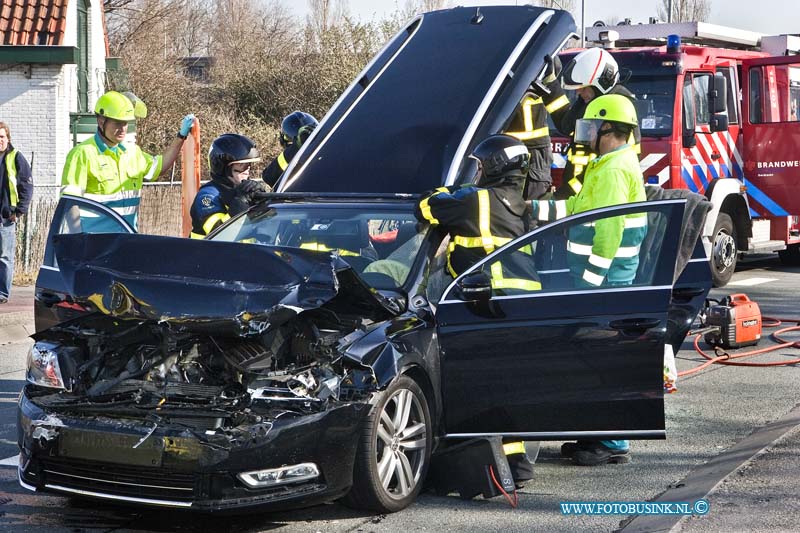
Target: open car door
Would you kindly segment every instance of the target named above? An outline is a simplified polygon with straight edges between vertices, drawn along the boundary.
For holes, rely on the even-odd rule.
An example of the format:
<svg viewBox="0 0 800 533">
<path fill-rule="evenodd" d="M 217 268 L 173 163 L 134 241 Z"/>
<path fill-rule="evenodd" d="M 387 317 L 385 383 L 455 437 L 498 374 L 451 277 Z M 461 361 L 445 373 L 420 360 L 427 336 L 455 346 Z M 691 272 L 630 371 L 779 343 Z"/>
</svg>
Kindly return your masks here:
<svg viewBox="0 0 800 533">
<path fill-rule="evenodd" d="M 61 322 L 74 318 L 85 312 L 84 308 L 73 301 L 67 292 L 55 256 L 53 246 L 53 238 L 60 234 L 91 233 L 136 233 L 134 229 L 116 212 L 100 203 L 81 197 L 63 195 L 59 201 L 50 226 L 43 261 L 36 281 L 34 306 L 36 331 L 41 331 Z"/>
<path fill-rule="evenodd" d="M 446 290 L 436 312 L 442 351 L 442 386 L 447 436 L 516 435 L 534 440 L 661 438 L 665 435 L 663 403 L 663 358 L 674 272 L 686 199 L 620 205 L 575 215 L 537 229 L 499 249 L 460 276 Z M 571 228 L 631 213 L 647 213 L 647 236 L 635 252 L 640 259 L 635 279 L 631 285 L 602 285 L 589 289 L 577 287 L 565 262 L 567 238 Z M 519 264 L 520 260 L 532 263 L 541 281 L 541 290 L 493 289 L 489 281 L 492 263 Z M 477 296 L 481 273 L 486 273 L 483 296 Z"/>
<path fill-rule="evenodd" d="M 797 144 L 800 139 L 800 60 L 796 55 L 743 60 L 743 139 L 744 178 L 750 209 L 763 217 L 784 217 L 800 212 L 800 196 L 792 190 L 800 175 L 800 163 L 796 154 Z M 783 240 L 788 243 L 800 242 L 800 238 L 791 236 L 784 220 L 782 225 L 773 221 L 770 238 Z"/>
</svg>

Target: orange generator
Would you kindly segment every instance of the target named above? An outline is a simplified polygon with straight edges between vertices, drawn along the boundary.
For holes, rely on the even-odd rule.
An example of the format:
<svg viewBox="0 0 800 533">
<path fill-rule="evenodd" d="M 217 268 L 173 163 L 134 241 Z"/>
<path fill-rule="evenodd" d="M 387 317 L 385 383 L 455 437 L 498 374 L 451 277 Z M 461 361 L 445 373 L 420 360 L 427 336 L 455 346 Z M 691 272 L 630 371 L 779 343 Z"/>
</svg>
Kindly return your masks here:
<svg viewBox="0 0 800 533">
<path fill-rule="evenodd" d="M 757 344 L 761 338 L 762 330 L 762 317 L 758 304 L 752 301 L 744 294 L 731 294 L 716 305 L 708 305 L 704 322 L 706 326 L 716 326 L 719 330 L 710 332 L 705 335 L 705 341 L 712 346 L 721 346 L 726 349 L 735 348 Z"/>
</svg>

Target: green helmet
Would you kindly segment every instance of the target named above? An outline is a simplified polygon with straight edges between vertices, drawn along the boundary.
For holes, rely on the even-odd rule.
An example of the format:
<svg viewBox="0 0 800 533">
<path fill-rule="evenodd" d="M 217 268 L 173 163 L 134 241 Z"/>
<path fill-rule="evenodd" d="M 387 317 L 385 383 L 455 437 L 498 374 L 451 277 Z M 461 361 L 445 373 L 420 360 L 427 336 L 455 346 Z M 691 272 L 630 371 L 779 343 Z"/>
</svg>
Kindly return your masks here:
<svg viewBox="0 0 800 533">
<path fill-rule="evenodd" d="M 108 91 L 99 98 L 95 106 L 95 114 L 98 115 L 121 121 L 130 121 L 147 116 L 147 106 L 132 93 L 122 93 L 115 91 Z"/>
<path fill-rule="evenodd" d="M 591 101 L 588 105 L 584 113 L 583 119 L 592 120 L 599 120 L 619 123 L 634 126 L 638 126 L 638 121 L 635 107 L 631 100 L 627 97 L 619 94 L 608 94 L 599 96 Z"/>
</svg>

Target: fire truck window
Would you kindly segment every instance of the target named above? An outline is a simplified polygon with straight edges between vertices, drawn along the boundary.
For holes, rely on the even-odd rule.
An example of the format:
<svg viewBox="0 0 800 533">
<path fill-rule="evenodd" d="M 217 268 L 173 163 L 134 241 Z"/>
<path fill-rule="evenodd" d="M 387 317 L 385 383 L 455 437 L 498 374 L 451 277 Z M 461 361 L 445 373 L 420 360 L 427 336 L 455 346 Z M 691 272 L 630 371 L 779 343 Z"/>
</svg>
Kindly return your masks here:
<svg viewBox="0 0 800 533">
<path fill-rule="evenodd" d="M 683 94 L 683 120 L 684 130 L 690 132 L 695 130 L 694 96 L 693 95 L 691 77 L 687 75 L 684 81 L 682 96 Z"/>
<path fill-rule="evenodd" d="M 762 90 L 761 73 L 761 67 L 754 67 L 749 70 L 749 123 L 756 124 L 763 122 L 762 105 L 762 99 L 761 94 Z"/>
<path fill-rule="evenodd" d="M 624 84 L 635 96 L 635 104 L 640 125 L 642 136 L 669 136 L 672 132 L 672 128 L 676 81 L 674 76 L 666 76 L 662 77 L 632 77 Z"/>
<path fill-rule="evenodd" d="M 736 75 L 733 67 L 719 67 L 717 70 L 718 73 L 722 74 L 726 81 L 727 89 L 727 104 L 729 125 L 738 123 L 737 101 L 738 93 L 738 87 Z"/>
<path fill-rule="evenodd" d="M 788 121 L 796 121 L 800 120 L 798 108 L 800 108 L 800 64 L 791 64 L 784 67 L 787 71 L 788 89 L 784 93 L 788 98 L 788 110 L 787 117 Z"/>
<path fill-rule="evenodd" d="M 709 123 L 709 105 L 708 98 L 709 84 L 711 77 L 710 75 L 696 75 L 698 74 L 692 76 L 693 86 L 695 111 L 696 123 L 704 125 Z"/>
</svg>

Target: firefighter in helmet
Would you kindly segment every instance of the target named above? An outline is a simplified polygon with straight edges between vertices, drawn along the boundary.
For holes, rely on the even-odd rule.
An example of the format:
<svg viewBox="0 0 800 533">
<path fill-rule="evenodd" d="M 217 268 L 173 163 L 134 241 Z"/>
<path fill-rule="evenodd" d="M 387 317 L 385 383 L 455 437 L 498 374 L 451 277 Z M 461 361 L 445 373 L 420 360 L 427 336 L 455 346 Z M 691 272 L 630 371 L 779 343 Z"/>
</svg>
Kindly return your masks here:
<svg viewBox="0 0 800 533">
<path fill-rule="evenodd" d="M 552 221 L 560 215 L 568 215 L 608 206 L 645 201 L 646 195 L 638 157 L 630 141 L 631 134 L 638 124 L 636 110 L 630 99 L 622 95 L 602 95 L 588 104 L 584 118 L 576 122 L 575 141 L 583 144 L 599 155 L 588 163 L 582 188 L 579 193 L 565 200 L 542 200 L 532 202 L 532 216 L 543 222 Z M 589 289 L 601 286 L 625 286 L 633 283 L 639 264 L 639 248 L 647 233 L 647 213 L 635 213 L 627 215 L 600 219 L 589 225 L 582 224 L 571 227 L 568 233 L 567 260 L 576 287 Z M 629 441 L 621 440 L 581 441 L 562 445 L 562 454 L 580 465 L 591 466 L 609 463 L 623 463 L 629 460 Z"/>
<path fill-rule="evenodd" d="M 415 212 L 417 219 L 439 227 L 450 236 L 447 254 L 447 270 L 455 278 L 476 262 L 513 239 L 525 233 L 526 225 L 523 217 L 527 216 L 527 207 L 523 197 L 523 186 L 527 175 L 530 158 L 528 150 L 519 139 L 506 135 L 493 135 L 478 144 L 470 156 L 478 162 L 479 172 L 476 185 L 461 187 L 442 187 L 430 194 L 424 195 Z M 491 279 L 493 290 L 540 291 L 541 285 L 529 255 L 521 264 L 529 266 L 524 275 L 518 265 L 495 263 L 491 265 Z M 506 439 L 504 448 L 515 482 L 522 482 L 532 478 L 532 465 L 527 457 L 523 442 Z"/>
<path fill-rule="evenodd" d="M 549 129 L 547 121 L 548 114 L 553 115 L 569 107 L 569 101 L 558 79 L 561 72 L 561 63 L 558 56 L 553 57 L 547 56 L 547 66 L 541 86 L 537 83 L 532 84 L 517 108 L 506 133 L 523 141 L 531 155 L 531 162 L 524 188 L 525 200 L 536 200 L 550 191 L 552 185 L 551 168 L 553 161 Z"/>
<path fill-rule="evenodd" d="M 202 239 L 218 226 L 230 218 L 246 210 L 252 202 L 255 194 L 267 190 L 261 181 L 249 179 L 251 164 L 260 160 L 259 153 L 253 141 L 244 135 L 228 133 L 220 136 L 213 141 L 208 155 L 211 180 L 201 187 L 194 200 L 190 211 L 192 222 L 191 238 Z"/>
<path fill-rule="evenodd" d="M 576 122 L 583 117 L 588 105 L 599 96 L 609 94 L 623 95 L 633 101 L 636 96 L 619 83 L 620 77 L 618 65 L 609 52 L 600 48 L 591 48 L 579 53 L 562 70 L 561 77 L 563 88 L 577 91 L 577 97 L 571 106 L 558 109 L 551 113 L 556 127 L 563 133 L 574 138 L 568 151 L 561 185 L 553 196 L 557 199 L 565 199 L 580 192 L 586 167 L 596 154 L 591 147 L 583 146 L 574 139 Z M 640 135 L 638 124 L 633 129 L 629 143 L 638 155 L 639 152 Z"/>
<path fill-rule="evenodd" d="M 282 120 L 279 140 L 283 150 L 262 172 L 262 177 L 264 181 L 270 188 L 274 188 L 283 172 L 288 168 L 289 164 L 307 138 L 309 137 L 318 124 L 317 120 L 309 113 L 294 111 Z"/>
</svg>

